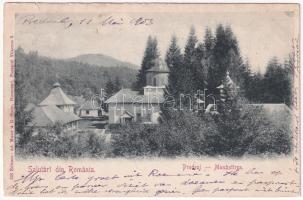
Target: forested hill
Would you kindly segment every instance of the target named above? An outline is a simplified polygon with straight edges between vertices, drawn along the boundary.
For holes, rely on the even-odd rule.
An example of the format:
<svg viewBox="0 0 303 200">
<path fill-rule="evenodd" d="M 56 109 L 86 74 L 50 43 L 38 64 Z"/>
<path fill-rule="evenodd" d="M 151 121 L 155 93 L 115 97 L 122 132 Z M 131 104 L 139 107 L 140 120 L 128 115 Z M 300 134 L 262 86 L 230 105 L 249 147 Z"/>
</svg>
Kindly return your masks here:
<svg viewBox="0 0 303 200">
<path fill-rule="evenodd" d="M 79 62 L 85 64 L 95 65 L 105 67 L 127 67 L 133 69 L 139 69 L 139 66 L 126 62 L 121 61 L 109 56 L 101 54 L 83 54 L 66 60 L 69 61 L 74 61 Z"/>
<path fill-rule="evenodd" d="M 119 80 L 122 87 L 130 87 L 136 78 L 137 71 L 124 66 L 115 66 L 111 67 L 107 66 L 106 67 L 87 64 L 75 61 L 55 59 L 42 56 L 39 56 L 37 52 L 24 53 L 23 48 L 17 48 L 15 56 L 15 82 L 16 86 L 15 89 L 19 94 L 22 89 L 23 100 L 27 102 L 38 103 L 49 94 L 50 90 L 55 82 L 58 81 L 63 89 L 67 94 L 74 95 L 87 95 L 87 93 L 99 94 L 101 88 L 105 88 L 105 84 L 110 80 Z"/>
</svg>

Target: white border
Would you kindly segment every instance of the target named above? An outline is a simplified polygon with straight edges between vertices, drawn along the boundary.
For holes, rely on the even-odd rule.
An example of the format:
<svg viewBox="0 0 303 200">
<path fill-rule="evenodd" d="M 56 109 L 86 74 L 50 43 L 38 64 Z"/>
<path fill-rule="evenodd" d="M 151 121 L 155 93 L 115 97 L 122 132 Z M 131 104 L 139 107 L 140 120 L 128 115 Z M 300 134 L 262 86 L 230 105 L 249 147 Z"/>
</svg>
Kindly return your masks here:
<svg viewBox="0 0 303 200">
<path fill-rule="evenodd" d="M 60 3 L 73 2 L 77 3 L 96 2 L 119 3 L 123 3 L 127 2 L 132 3 L 261 3 L 296 3 L 300 4 L 300 35 L 302 32 L 302 22 L 301 7 L 303 3 L 303 0 L 266 0 L 268 1 L 260 0 L 256 0 L 252 1 L 246 0 L 211 0 L 213 1 L 205 0 L 176 0 L 172 1 L 166 0 L 116 0 L 95 0 L 91 1 L 85 0 L 63 0 L 40 0 L 39 2 L 48 3 Z M 6 0 L 2 1 L 0 0 L 0 8 L 2 11 L 0 18 L 1 27 L 0 25 L 1 36 L 0 49 L 1 50 L 0 57 L 0 74 L 1 85 L 0 90 L 0 131 L 1 134 L 0 141 L 0 199 L 9 200 L 41 200 L 41 197 L 4 197 L 3 178 L 3 126 L 3 36 L 4 16 L 3 18 L 4 12 L 3 11 L 5 2 L 38 2 L 34 0 Z M 131 200 L 135 199 L 139 199 L 139 197 L 99 197 L 93 197 L 95 199 L 101 199 L 118 200 L 127 198 Z M 302 87 L 300 89 L 300 106 L 301 108 L 300 113 L 302 113 L 303 85 L 302 81 L 303 79 L 303 74 L 301 70 L 300 79 Z M 175 199 L 182 200 L 192 198 L 190 197 L 153 197 L 153 199 Z M 302 57 L 302 41 L 300 36 L 300 66 L 303 66 Z M 276 197 L 268 198 L 269 197 L 248 198 L 244 198 L 249 200 L 256 199 L 260 200 L 267 199 L 271 200 L 276 199 Z M 281 197 L 278 199 L 303 199 L 302 195 L 301 197 Z M 59 197 L 44 197 L 45 200 L 50 200 L 59 199 Z M 76 197 L 60 197 L 60 200 L 70 200 Z M 302 127 L 301 125 L 301 162 L 302 162 Z M 79 199 L 84 200 L 91 200 L 92 197 L 78 197 Z M 191 197 L 197 199 L 209 199 L 209 197 Z M 211 197 L 212 200 L 226 199 L 226 198 Z M 301 177 L 301 195 L 303 194 L 302 185 L 302 174 Z M 140 197 L 140 199 L 151 199 L 151 197 Z M 241 199 L 244 197 L 234 198 L 229 198 L 228 199 Z M 302 171 L 302 164 L 301 165 L 301 173 Z M 301 117 L 301 124 L 303 121 Z"/>
</svg>

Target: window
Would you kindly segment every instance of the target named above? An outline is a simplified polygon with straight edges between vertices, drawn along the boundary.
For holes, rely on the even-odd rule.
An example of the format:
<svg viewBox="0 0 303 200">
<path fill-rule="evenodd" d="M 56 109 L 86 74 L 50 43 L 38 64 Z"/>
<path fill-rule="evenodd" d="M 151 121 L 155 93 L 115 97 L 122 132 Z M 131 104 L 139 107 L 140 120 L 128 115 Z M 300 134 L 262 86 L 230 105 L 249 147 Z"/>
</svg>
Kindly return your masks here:
<svg viewBox="0 0 303 200">
<path fill-rule="evenodd" d="M 141 113 L 136 113 L 136 121 L 140 122 L 142 120 L 141 117 Z"/>
<path fill-rule="evenodd" d="M 157 86 L 157 78 L 155 76 L 153 79 L 153 86 Z"/>
<path fill-rule="evenodd" d="M 125 123 L 131 123 L 132 122 L 132 118 L 125 118 L 124 121 L 125 119 Z"/>
<path fill-rule="evenodd" d="M 89 110 L 86 110 L 86 115 L 90 114 L 89 113 Z"/>
</svg>

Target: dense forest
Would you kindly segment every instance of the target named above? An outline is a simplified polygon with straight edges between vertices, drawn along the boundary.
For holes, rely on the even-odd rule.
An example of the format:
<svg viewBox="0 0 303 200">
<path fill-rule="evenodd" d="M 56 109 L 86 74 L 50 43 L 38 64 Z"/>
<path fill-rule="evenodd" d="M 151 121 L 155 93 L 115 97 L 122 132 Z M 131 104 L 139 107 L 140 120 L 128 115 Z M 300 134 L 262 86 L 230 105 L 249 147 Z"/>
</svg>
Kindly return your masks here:
<svg viewBox="0 0 303 200">
<path fill-rule="evenodd" d="M 248 59 L 244 60 L 240 51 L 237 39 L 229 25 L 225 27 L 221 24 L 216 27 L 215 34 L 211 29 L 206 28 L 204 37 L 200 42 L 197 37 L 193 26 L 191 29 L 187 41 L 183 50 L 178 46 L 177 38 L 173 36 L 165 56 L 165 60 L 170 70 L 169 77 L 168 90 L 169 94 L 174 95 L 177 100 L 180 94 L 194 94 L 199 90 L 203 91 L 206 87 L 210 93 L 214 93 L 216 89 L 222 82 L 228 70 L 232 79 L 240 88 L 241 95 L 248 99 L 252 103 L 284 103 L 291 106 L 291 90 L 294 60 L 291 54 L 281 64 L 276 57 L 269 59 L 265 74 L 252 71 Z M 156 37 L 149 37 L 147 43 L 140 71 L 137 75 L 137 81 L 134 87 L 139 90 L 145 85 L 145 72 L 151 68 L 152 63 L 155 58 L 159 58 L 159 52 L 157 46 L 158 43 Z"/>
<path fill-rule="evenodd" d="M 294 57 L 290 54 L 282 64 L 275 57 L 268 60 L 265 74 L 253 72 L 248 60 L 244 61 L 241 55 L 237 40 L 230 26 L 217 25 L 214 35 L 211 29 L 206 29 L 204 39 L 200 42 L 195 33 L 194 27 L 191 28 L 187 41 L 183 50 L 178 46 L 177 39 L 174 35 L 165 57 L 166 62 L 170 70 L 165 97 L 172 96 L 177 106 L 173 107 L 166 107 L 162 105 L 162 113 L 160 122 L 158 126 L 144 126 L 134 123 L 112 129 L 114 138 L 112 154 L 122 156 L 161 156 L 216 155 L 235 156 L 267 154 L 287 154 L 291 152 L 292 138 L 289 113 L 285 111 L 279 114 L 284 115 L 283 121 L 274 121 L 263 108 L 262 103 L 284 103 L 291 108 L 291 93 L 294 64 Z M 218 112 L 209 113 L 190 110 L 178 109 L 180 104 L 185 105 L 189 103 L 188 98 L 180 100 L 180 95 L 194 95 L 198 90 L 202 91 L 206 89 L 211 93 L 216 94 L 220 85 L 224 87 L 223 94 L 219 91 L 217 105 Z M 149 36 L 138 77 L 134 88 L 141 89 L 144 84 L 146 71 L 150 68 L 155 58 L 159 58 L 159 52 L 157 48 L 157 39 Z M 227 78 L 228 73 L 237 86 L 229 85 Z"/>
<path fill-rule="evenodd" d="M 15 58 L 16 62 L 15 66 L 16 76 L 16 87 L 22 87 L 22 90 L 15 94 L 20 94 L 22 92 L 24 101 L 34 103 L 38 103 L 49 94 L 49 92 L 55 82 L 58 81 L 63 89 L 68 95 L 83 95 L 85 96 L 93 94 L 99 94 L 101 88 L 106 88 L 106 83 L 111 80 L 119 83 L 120 87 L 131 87 L 131 83 L 135 81 L 136 70 L 121 66 L 105 67 L 94 65 L 85 64 L 81 62 L 66 60 L 62 60 L 39 56 L 38 52 L 34 52 L 24 53 L 23 49 L 20 46 L 16 51 Z"/>
</svg>

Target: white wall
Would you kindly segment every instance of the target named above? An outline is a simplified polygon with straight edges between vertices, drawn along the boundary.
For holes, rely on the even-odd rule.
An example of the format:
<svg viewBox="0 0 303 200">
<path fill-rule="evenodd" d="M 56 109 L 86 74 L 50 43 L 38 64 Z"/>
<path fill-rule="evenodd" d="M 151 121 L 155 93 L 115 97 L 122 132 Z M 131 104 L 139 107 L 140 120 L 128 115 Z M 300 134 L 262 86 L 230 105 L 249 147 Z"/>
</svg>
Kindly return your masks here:
<svg viewBox="0 0 303 200">
<path fill-rule="evenodd" d="M 98 117 L 98 110 L 80 110 L 80 117 Z M 90 112 L 87 114 L 86 111 Z"/>
<path fill-rule="evenodd" d="M 156 104 L 152 105 L 153 107 L 153 109 L 151 111 L 148 107 L 147 109 L 147 104 L 142 105 L 126 104 L 122 107 L 122 104 L 118 104 L 117 106 L 114 102 L 114 104 L 109 104 L 109 108 L 108 106 L 109 112 L 108 111 L 109 119 L 109 124 L 113 124 L 120 123 L 120 117 L 126 110 L 134 116 L 134 120 L 137 121 L 137 117 L 136 113 L 141 113 L 141 118 L 144 120 L 147 114 L 147 113 L 151 113 L 151 123 L 158 123 L 158 117 L 160 116 L 159 111 L 160 109 L 158 105 Z"/>
<path fill-rule="evenodd" d="M 72 105 L 62 105 L 58 106 L 58 107 L 65 112 L 75 113 L 74 112 L 74 106 Z"/>
</svg>

